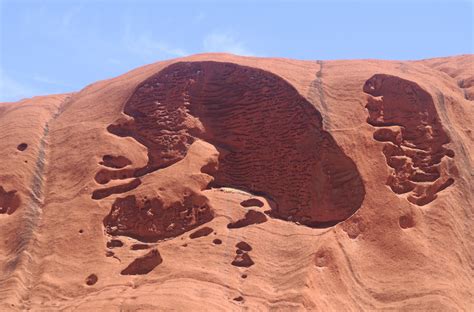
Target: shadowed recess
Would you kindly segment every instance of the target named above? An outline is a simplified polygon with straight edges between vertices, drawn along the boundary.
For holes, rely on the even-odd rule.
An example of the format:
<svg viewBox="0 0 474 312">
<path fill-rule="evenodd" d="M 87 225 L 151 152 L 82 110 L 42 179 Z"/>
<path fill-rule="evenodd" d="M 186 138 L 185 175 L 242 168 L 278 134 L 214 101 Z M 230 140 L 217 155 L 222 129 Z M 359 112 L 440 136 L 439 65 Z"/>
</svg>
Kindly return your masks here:
<svg viewBox="0 0 474 312">
<path fill-rule="evenodd" d="M 158 250 L 154 249 L 149 252 L 143 256 L 137 258 L 132 262 L 124 269 L 121 272 L 122 275 L 143 275 L 148 273 L 152 271 L 152 270 L 163 262 L 163 260 Z"/>
<path fill-rule="evenodd" d="M 21 201 L 19 195 L 18 195 L 16 190 L 8 191 L 6 191 L 1 185 L 0 187 L 0 214 L 9 214 L 9 215 L 13 213 L 17 210 L 21 203 Z"/>
<path fill-rule="evenodd" d="M 114 168 L 121 168 L 126 167 L 126 166 L 131 164 L 131 161 L 127 158 L 123 156 L 104 155 L 102 161 L 98 163 L 100 164 L 107 167 Z"/>
<path fill-rule="evenodd" d="M 112 133 L 123 137 L 130 136 L 148 148 L 148 163 L 142 168 L 113 171 L 101 170 L 99 174 L 110 179 L 122 179 L 141 176 L 171 165 L 184 158 L 189 147 L 196 139 L 204 140 L 216 146 L 220 153 L 218 170 L 211 174 L 215 177 L 214 186 L 234 187 L 270 197 L 278 204 L 272 207 L 272 216 L 316 227 L 325 224 L 333 224 L 350 216 L 359 208 L 365 195 L 365 189 L 355 164 L 341 149 L 330 134 L 323 129 L 321 114 L 285 80 L 273 74 L 259 69 L 221 62 L 180 62 L 171 65 L 149 78 L 139 85 L 124 107 L 124 113 L 132 118 L 119 120 L 107 129 Z"/>
<path fill-rule="evenodd" d="M 27 143 L 22 143 L 18 145 L 17 148 L 19 151 L 25 151 L 27 149 L 28 145 Z"/>
<path fill-rule="evenodd" d="M 374 133 L 373 138 L 377 141 L 384 142 L 383 152 L 388 166 L 392 168 L 391 174 L 388 178 L 386 184 L 397 194 L 410 193 L 408 197 L 409 201 L 420 206 L 426 205 L 436 199 L 436 193 L 446 188 L 454 182 L 453 178 L 442 177 L 439 166 L 443 157 L 454 157 L 454 151 L 447 149 L 444 145 L 450 142 L 450 138 L 444 130 L 430 94 L 414 82 L 402 79 L 398 77 L 382 74 L 377 74 L 367 80 L 362 90 L 370 95 L 366 107 L 369 114 L 367 122 L 378 129 Z"/>
</svg>

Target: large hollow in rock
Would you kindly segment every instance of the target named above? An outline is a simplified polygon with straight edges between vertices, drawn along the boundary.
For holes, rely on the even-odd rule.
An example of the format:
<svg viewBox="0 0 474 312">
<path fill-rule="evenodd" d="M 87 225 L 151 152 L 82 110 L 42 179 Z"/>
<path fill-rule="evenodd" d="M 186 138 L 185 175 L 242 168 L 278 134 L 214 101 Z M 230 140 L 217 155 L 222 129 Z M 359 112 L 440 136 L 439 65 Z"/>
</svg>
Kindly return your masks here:
<svg viewBox="0 0 474 312">
<path fill-rule="evenodd" d="M 369 95 L 366 107 L 369 115 L 367 122 L 378 129 L 374 133 L 374 139 L 381 142 L 385 142 L 383 150 L 388 166 L 393 169 L 386 182 L 393 192 L 400 194 L 414 192 L 408 196 L 408 201 L 421 206 L 425 205 L 436 199 L 436 193 L 446 188 L 454 182 L 454 178 L 442 177 L 439 166 L 444 156 L 454 157 L 454 152 L 444 146 L 451 141 L 443 127 L 431 95 L 416 83 L 399 77 L 385 74 L 376 74 L 366 81 L 362 90 Z"/>
<path fill-rule="evenodd" d="M 271 208 L 273 216 L 312 226 L 331 224 L 344 220 L 354 213 L 361 205 L 365 195 L 364 185 L 355 164 L 337 144 L 331 134 L 323 129 L 321 114 L 285 80 L 269 72 L 254 68 L 229 63 L 207 61 L 203 62 L 180 62 L 171 65 L 141 83 L 124 106 L 124 113 L 132 118 L 119 120 L 107 129 L 118 136 L 130 136 L 148 148 L 149 161 L 146 166 L 133 170 L 127 169 L 123 171 L 125 177 L 138 177 L 171 165 L 184 158 L 190 145 L 198 138 L 216 146 L 220 153 L 218 170 L 211 173 L 214 178 L 213 186 L 225 186 L 237 188 L 272 198 L 278 204 Z M 121 179 L 119 170 L 116 176 Z"/>
</svg>

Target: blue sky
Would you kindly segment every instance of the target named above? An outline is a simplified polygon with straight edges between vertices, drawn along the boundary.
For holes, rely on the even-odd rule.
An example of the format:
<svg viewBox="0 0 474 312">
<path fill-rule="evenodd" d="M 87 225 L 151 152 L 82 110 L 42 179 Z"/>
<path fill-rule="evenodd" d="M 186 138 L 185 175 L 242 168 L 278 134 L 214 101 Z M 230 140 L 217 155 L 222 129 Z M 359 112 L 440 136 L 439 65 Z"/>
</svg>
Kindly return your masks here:
<svg viewBox="0 0 474 312">
<path fill-rule="evenodd" d="M 368 58 L 405 60 L 473 53 L 473 0 L 425 1 L 421 0 L 377 1 L 264 1 L 179 1 L 102 1 L 98 0 L 78 1 L 0 0 L 0 101 L 11 101 L 35 95 L 76 91 L 95 81 L 110 78 L 142 65 L 166 59 L 204 52 L 227 52 L 244 55 L 273 56 L 312 60 L 319 59 L 361 59 Z"/>
</svg>

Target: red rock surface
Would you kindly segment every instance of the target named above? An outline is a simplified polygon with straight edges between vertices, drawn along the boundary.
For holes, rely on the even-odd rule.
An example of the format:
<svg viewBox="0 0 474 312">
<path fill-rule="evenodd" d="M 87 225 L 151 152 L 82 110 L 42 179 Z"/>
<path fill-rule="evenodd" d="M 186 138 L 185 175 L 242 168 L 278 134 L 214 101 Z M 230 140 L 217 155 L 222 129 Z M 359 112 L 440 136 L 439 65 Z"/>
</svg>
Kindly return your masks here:
<svg viewBox="0 0 474 312">
<path fill-rule="evenodd" d="M 389 61 L 312 61 L 243 57 L 224 54 L 204 54 L 147 65 L 113 79 L 97 82 L 76 93 L 31 98 L 14 103 L 0 104 L 0 310 L 198 310 L 203 307 L 210 311 L 241 310 L 329 311 L 334 310 L 473 310 L 473 194 L 472 190 L 473 120 L 472 84 L 474 59 L 472 55 L 407 62 Z"/>
</svg>

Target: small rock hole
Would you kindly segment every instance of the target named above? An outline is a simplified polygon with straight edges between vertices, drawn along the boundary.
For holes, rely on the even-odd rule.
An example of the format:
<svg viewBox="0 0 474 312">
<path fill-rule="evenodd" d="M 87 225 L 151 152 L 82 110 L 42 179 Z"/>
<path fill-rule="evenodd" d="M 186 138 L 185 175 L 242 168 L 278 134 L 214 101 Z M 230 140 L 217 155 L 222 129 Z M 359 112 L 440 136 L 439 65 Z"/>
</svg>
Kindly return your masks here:
<svg viewBox="0 0 474 312">
<path fill-rule="evenodd" d="M 22 143 L 18 145 L 17 148 L 19 151 L 23 151 L 27 149 L 28 145 L 29 144 L 23 143 Z"/>
</svg>

